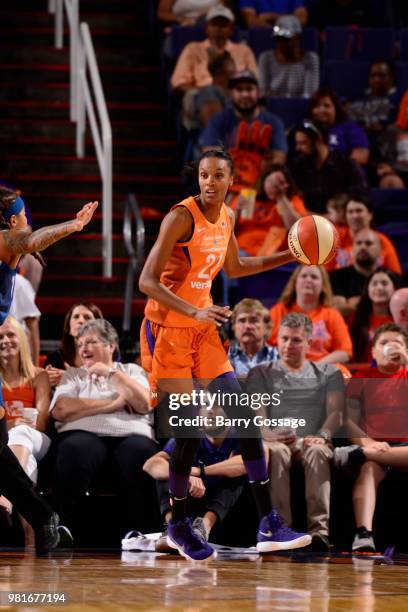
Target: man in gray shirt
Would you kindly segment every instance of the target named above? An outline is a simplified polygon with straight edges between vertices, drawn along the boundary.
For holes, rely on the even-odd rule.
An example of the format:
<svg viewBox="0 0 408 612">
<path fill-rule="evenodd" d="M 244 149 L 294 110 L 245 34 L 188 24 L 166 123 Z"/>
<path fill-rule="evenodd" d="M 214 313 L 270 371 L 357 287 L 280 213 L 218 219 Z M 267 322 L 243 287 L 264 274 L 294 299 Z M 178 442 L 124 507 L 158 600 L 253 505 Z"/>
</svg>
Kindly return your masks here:
<svg viewBox="0 0 408 612">
<path fill-rule="evenodd" d="M 264 409 L 265 420 L 302 419 L 301 424 L 296 430 L 288 427 L 263 427 L 262 435 L 270 453 L 270 476 L 273 502 L 289 526 L 292 520 L 290 504 L 290 468 L 293 461 L 299 462 L 305 471 L 305 489 L 307 508 L 308 529 L 312 535 L 312 550 L 329 551 L 328 535 L 330 500 L 330 463 L 333 456 L 331 438 L 341 424 L 344 405 L 344 393 L 345 387 L 342 374 L 333 364 L 321 364 L 308 361 L 305 357 L 308 349 L 312 332 L 312 323 L 309 317 L 301 313 L 290 313 L 281 321 L 278 336 L 278 348 L 280 360 L 255 367 L 249 373 L 246 385 L 246 393 L 279 393 L 280 405 L 270 405 Z"/>
</svg>

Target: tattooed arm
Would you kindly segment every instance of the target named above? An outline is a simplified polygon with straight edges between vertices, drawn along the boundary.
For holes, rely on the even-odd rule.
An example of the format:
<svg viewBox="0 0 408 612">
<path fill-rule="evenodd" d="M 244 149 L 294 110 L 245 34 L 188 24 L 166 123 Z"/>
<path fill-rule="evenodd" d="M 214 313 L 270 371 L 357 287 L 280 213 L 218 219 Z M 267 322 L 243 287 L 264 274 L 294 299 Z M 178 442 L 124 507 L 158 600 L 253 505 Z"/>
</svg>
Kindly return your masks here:
<svg viewBox="0 0 408 612">
<path fill-rule="evenodd" d="M 60 224 L 41 228 L 33 232 L 29 228 L 21 229 L 13 229 L 0 232 L 0 260 L 13 267 L 17 265 L 19 258 L 24 254 L 43 250 L 54 243 L 66 237 L 75 232 L 82 230 L 84 226 L 88 224 L 98 204 L 96 201 L 85 205 L 77 214 L 76 219 L 71 220 Z"/>
</svg>

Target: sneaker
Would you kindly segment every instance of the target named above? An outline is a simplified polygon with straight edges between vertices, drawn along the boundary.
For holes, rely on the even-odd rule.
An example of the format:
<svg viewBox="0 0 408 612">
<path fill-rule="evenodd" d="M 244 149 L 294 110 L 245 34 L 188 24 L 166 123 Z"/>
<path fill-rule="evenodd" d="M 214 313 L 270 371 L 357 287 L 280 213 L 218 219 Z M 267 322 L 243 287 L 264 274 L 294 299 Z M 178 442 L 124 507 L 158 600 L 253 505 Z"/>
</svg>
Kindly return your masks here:
<svg viewBox="0 0 408 612">
<path fill-rule="evenodd" d="M 351 445 L 347 446 L 339 447 L 334 448 L 333 463 L 336 468 L 341 469 L 348 473 L 351 476 L 356 477 L 365 461 L 366 461 L 366 457 L 361 447 L 357 445 Z"/>
<path fill-rule="evenodd" d="M 53 512 L 48 522 L 35 530 L 35 539 L 36 553 L 39 557 L 45 555 L 55 549 L 58 545 L 60 541 L 60 536 L 58 528 L 59 522 L 59 515 Z"/>
<path fill-rule="evenodd" d="M 372 553 L 376 552 L 375 544 L 373 539 L 372 532 L 365 529 L 361 529 L 356 532 L 353 542 L 352 547 L 352 552 L 372 552 Z"/>
<path fill-rule="evenodd" d="M 262 519 L 259 526 L 257 537 L 257 549 L 260 553 L 294 549 L 309 545 L 312 539 L 310 535 L 305 533 L 299 533 L 291 529 L 285 525 L 283 520 L 276 510 L 272 510 L 269 514 Z"/>
<path fill-rule="evenodd" d="M 167 542 L 169 546 L 178 550 L 181 555 L 190 560 L 197 561 L 202 561 L 211 559 L 216 557 L 216 551 L 205 541 L 201 537 L 194 528 L 189 517 L 175 523 L 170 522 L 168 526 L 168 531 Z"/>
<path fill-rule="evenodd" d="M 330 552 L 331 545 L 327 536 L 319 533 L 314 533 L 312 537 L 311 545 L 309 550 L 315 552 L 319 552 L 326 553 Z"/>
<path fill-rule="evenodd" d="M 168 525 L 166 522 L 163 527 L 163 531 L 161 535 L 155 543 L 155 552 L 162 553 L 169 553 L 176 554 L 179 552 L 169 545 L 167 541 L 168 531 Z"/>
<path fill-rule="evenodd" d="M 206 528 L 203 520 L 202 517 L 196 517 L 193 522 L 192 527 L 195 532 L 205 543 L 208 542 L 208 536 Z"/>
</svg>

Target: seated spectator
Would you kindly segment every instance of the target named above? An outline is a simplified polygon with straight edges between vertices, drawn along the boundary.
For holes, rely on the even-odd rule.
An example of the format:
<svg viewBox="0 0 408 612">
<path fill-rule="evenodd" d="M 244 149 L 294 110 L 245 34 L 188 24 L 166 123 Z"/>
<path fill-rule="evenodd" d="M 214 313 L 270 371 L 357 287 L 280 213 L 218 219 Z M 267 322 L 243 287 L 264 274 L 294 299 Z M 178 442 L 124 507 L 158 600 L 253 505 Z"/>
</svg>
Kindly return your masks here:
<svg viewBox="0 0 408 612">
<path fill-rule="evenodd" d="M 377 167 L 377 172 L 380 188 L 403 188 L 408 186 L 408 91 L 406 91 L 402 98 L 399 108 L 398 116 L 396 122 L 388 127 L 381 135 L 378 139 L 379 154 L 380 160 Z"/>
<path fill-rule="evenodd" d="M 201 441 L 189 478 L 189 487 L 188 506 L 190 515 L 195 516 L 192 527 L 207 541 L 215 524 L 224 520 L 242 493 L 246 471 L 239 450 L 240 446 L 238 439 L 228 427 L 218 427 L 214 425 L 205 428 L 205 434 Z M 169 488 L 169 460 L 175 446 L 175 438 L 168 441 L 163 450 L 150 457 L 143 466 L 144 471 L 157 481 L 160 509 L 164 529 L 162 536 L 156 544 L 156 552 L 170 552 L 174 554 L 174 548 L 169 547 L 166 540 L 167 530 L 167 525 L 171 517 L 171 512 Z M 205 415 L 209 421 L 214 417 L 215 411 L 205 409 Z"/>
<path fill-rule="evenodd" d="M 373 230 L 367 229 L 361 229 L 354 237 L 352 253 L 352 264 L 330 272 L 330 280 L 333 292 L 333 304 L 341 313 L 345 318 L 354 313 L 357 307 L 368 277 L 375 271 L 378 265 L 381 249 L 380 241 L 377 234 Z"/>
<path fill-rule="evenodd" d="M 157 448 L 153 435 L 148 382 L 144 370 L 135 364 L 124 364 L 113 361 L 118 348 L 118 336 L 111 324 L 104 319 L 90 320 L 79 329 L 76 336 L 78 354 L 82 362 L 82 366 L 68 368 L 55 392 L 50 409 L 58 433 L 56 445 L 55 480 L 55 490 L 57 503 L 68 526 L 75 526 L 78 503 L 92 485 L 104 464 L 115 470 L 115 476 L 123 510 L 122 526 L 125 531 L 134 527 L 135 518 L 142 509 L 140 499 L 145 505 L 153 504 L 149 489 L 150 485 L 143 473 L 142 467 L 147 459 L 156 452 Z"/>
<path fill-rule="evenodd" d="M 84 324 L 91 320 L 103 318 L 102 312 L 95 304 L 88 302 L 83 303 L 73 304 L 64 318 L 61 348 L 48 355 L 45 363 L 45 367 L 51 386 L 54 387 L 60 383 L 62 376 L 67 368 L 71 366 L 80 368 L 81 360 L 77 352 L 76 339 L 79 328 Z"/>
<path fill-rule="evenodd" d="M 246 377 L 248 373 L 253 367 L 262 363 L 276 360 L 278 357 L 277 349 L 267 344 L 267 341 L 271 334 L 272 325 L 269 312 L 259 300 L 245 298 L 235 305 L 232 313 L 231 322 L 235 340 L 230 345 L 228 356 L 230 362 L 233 367 L 236 374 L 240 377 Z"/>
<path fill-rule="evenodd" d="M 235 233 L 240 249 L 246 253 L 253 256 L 262 255 L 269 255 L 276 251 L 284 250 L 287 246 L 287 239 L 288 231 L 296 220 L 307 214 L 302 198 L 297 193 L 297 188 L 287 167 L 283 165 L 276 164 L 266 169 L 260 182 L 261 188 L 251 212 L 249 199 L 241 195 L 234 199 L 230 206 L 237 211 Z"/>
<path fill-rule="evenodd" d="M 262 52 L 258 60 L 260 89 L 262 96 L 270 96 L 294 98 L 309 98 L 319 87 L 319 58 L 316 52 L 301 50 L 300 41 L 300 36 L 302 29 L 299 18 L 289 15 L 285 15 L 278 18 L 273 29 L 275 44 L 273 49 Z"/>
<path fill-rule="evenodd" d="M 206 16 L 206 29 L 207 39 L 200 42 L 191 42 L 187 44 L 179 57 L 171 78 L 171 85 L 174 91 L 183 93 L 183 124 L 186 129 L 190 130 L 198 128 L 195 119 L 195 98 L 200 89 L 206 87 L 207 103 L 213 92 L 214 109 L 220 101 L 217 89 L 212 90 L 213 80 L 208 68 L 209 60 L 213 60 L 215 55 L 220 55 L 226 52 L 233 58 L 236 70 L 251 70 L 257 72 L 256 60 L 251 49 L 245 43 L 235 43 L 230 40 L 234 27 L 235 18 L 231 10 L 221 5 L 217 5 L 209 10 Z M 217 110 L 221 111 L 221 104 Z"/>
<path fill-rule="evenodd" d="M 353 240 L 362 229 L 370 230 L 373 219 L 373 207 L 370 199 L 367 195 L 357 193 L 354 195 L 350 195 L 345 209 L 346 221 L 348 227 L 346 231 L 341 231 L 336 257 L 326 267 L 331 270 L 351 265 L 353 260 Z M 397 253 L 391 241 L 385 234 L 373 230 L 380 241 L 381 250 L 377 265 L 385 267 L 401 275 L 401 267 Z"/>
<path fill-rule="evenodd" d="M 354 349 L 354 361 L 365 363 L 371 361 L 372 343 L 376 330 L 382 325 L 393 321 L 389 307 L 391 297 L 395 290 L 401 287 L 402 283 L 401 277 L 386 268 L 377 268 L 367 279 L 358 305 L 351 323 L 351 333 Z"/>
<path fill-rule="evenodd" d="M 390 302 L 390 309 L 394 322 L 407 332 L 408 330 L 408 288 L 404 287 L 395 291 L 392 296 Z"/>
<path fill-rule="evenodd" d="M 299 266 L 292 274 L 283 292 L 279 302 L 272 307 L 270 311 L 273 327 L 269 343 L 273 345 L 277 345 L 278 332 L 281 320 L 288 314 L 292 312 L 300 312 L 309 316 L 313 324 L 313 329 L 306 356 L 307 359 L 323 364 L 330 363 L 343 363 L 348 361 L 352 354 L 352 342 L 346 325 L 342 316 L 332 305 L 332 292 L 328 275 L 322 266 Z"/>
<path fill-rule="evenodd" d="M 254 188 L 265 164 L 270 163 L 285 163 L 287 148 L 287 142 L 283 123 L 280 118 L 261 107 L 258 81 L 255 75 L 249 71 L 242 71 L 234 74 L 229 83 L 232 106 L 212 117 L 200 138 L 201 147 L 205 150 L 220 147 L 228 149 L 234 160 L 236 168 L 236 174 L 233 189 L 238 194 L 243 186 Z"/>
<path fill-rule="evenodd" d="M 200 127 L 205 128 L 212 116 L 223 110 L 229 103 L 229 91 L 228 84 L 231 77 L 236 71 L 236 65 L 229 52 L 221 54 L 215 53 L 209 53 L 209 58 L 208 69 L 213 81 L 212 86 L 201 88 L 197 94 L 194 101 L 194 112 Z"/>
<path fill-rule="evenodd" d="M 341 240 L 343 233 L 347 233 L 348 229 L 346 223 L 345 208 L 349 198 L 348 194 L 344 193 L 340 193 L 335 195 L 328 199 L 326 203 L 326 212 L 325 216 L 335 225 L 340 239 Z M 326 267 L 327 270 L 327 264 Z"/>
<path fill-rule="evenodd" d="M 15 282 L 13 299 L 11 304 L 10 315 L 20 323 L 27 335 L 29 343 L 32 359 L 35 366 L 39 366 L 40 344 L 40 336 L 39 321 L 41 314 L 35 302 L 35 292 L 29 280 L 18 273 L 15 277 Z"/>
<path fill-rule="evenodd" d="M 194 25 L 199 21 L 204 18 L 210 9 L 218 5 L 223 3 L 222 0 L 159 0 L 156 13 L 158 20 L 169 25 L 176 25 L 189 26 Z"/>
<path fill-rule="evenodd" d="M 408 466 L 408 424 L 406 406 L 407 389 L 408 335 L 404 330 L 394 323 L 389 323 L 378 328 L 374 336 L 372 354 L 377 366 L 357 373 L 349 383 L 347 389 L 347 426 L 351 442 L 359 446 L 349 448 L 353 454 L 353 464 L 361 467 L 353 488 L 353 501 L 356 531 L 352 546 L 353 552 L 375 552 L 375 545 L 373 537 L 373 518 L 375 510 L 378 486 L 382 482 L 390 468 L 406 470 Z"/>
<path fill-rule="evenodd" d="M 363 98 L 355 100 L 347 105 L 347 112 L 350 119 L 360 124 L 364 129 L 369 138 L 370 146 L 370 158 L 376 159 L 378 155 L 377 148 L 377 139 L 387 126 L 395 121 L 399 102 L 399 94 L 395 85 L 395 74 L 394 69 L 390 62 L 383 60 L 376 60 L 371 65 L 368 80 L 368 87 Z"/>
<path fill-rule="evenodd" d="M 296 184 L 302 192 L 307 209 L 314 213 L 324 214 L 326 210 L 326 202 L 332 197 L 344 191 L 346 185 L 349 190 L 364 190 L 366 186 L 366 180 L 364 174 L 359 165 L 337 150 L 331 150 L 327 143 L 327 129 L 323 126 L 312 121 L 305 121 L 294 129 L 296 155 L 292 157 L 289 165 Z"/>
<path fill-rule="evenodd" d="M 239 6 L 243 20 L 247 27 L 258 27 L 274 25 L 277 20 L 281 15 L 292 14 L 296 16 L 302 25 L 306 25 L 308 14 L 304 0 L 240 0 Z"/>
<path fill-rule="evenodd" d="M 49 449 L 50 441 L 46 433 L 48 429 L 50 396 L 51 392 L 47 375 L 43 370 L 35 366 L 30 356 L 30 350 L 26 336 L 22 327 L 16 320 L 9 316 L 0 328 L 0 374 L 2 381 L 2 393 L 8 428 L 9 440 L 8 444 L 32 482 L 37 483 L 37 462 L 43 458 Z M 0 507 L 4 507 L 11 513 L 12 505 L 4 497 L 0 497 Z"/>
<path fill-rule="evenodd" d="M 300 463 L 305 473 L 305 489 L 307 508 L 308 530 L 312 536 L 311 550 L 329 551 L 330 481 L 331 477 L 330 464 L 333 454 L 331 440 L 340 425 L 344 406 L 344 383 L 342 374 L 333 364 L 317 364 L 307 360 L 306 355 L 309 350 L 313 329 L 312 320 L 306 315 L 300 312 L 287 314 L 280 322 L 278 333 L 278 348 L 281 360 L 253 368 L 249 373 L 245 386 L 248 393 L 279 394 L 280 404 L 264 406 L 264 417 L 274 419 L 305 419 L 306 425 L 298 429 L 278 427 L 274 428 L 262 427 L 263 439 L 269 450 L 269 461 L 272 502 L 289 526 L 292 522 L 290 499 L 290 468 L 292 463 Z"/>
<path fill-rule="evenodd" d="M 369 159 L 370 151 L 368 138 L 362 127 L 348 118 L 344 110 L 336 93 L 331 88 L 323 87 L 312 95 L 309 109 L 310 115 L 313 121 L 325 126 L 328 131 L 328 144 L 331 149 L 336 150 L 353 160 L 360 165 L 365 166 Z"/>
</svg>

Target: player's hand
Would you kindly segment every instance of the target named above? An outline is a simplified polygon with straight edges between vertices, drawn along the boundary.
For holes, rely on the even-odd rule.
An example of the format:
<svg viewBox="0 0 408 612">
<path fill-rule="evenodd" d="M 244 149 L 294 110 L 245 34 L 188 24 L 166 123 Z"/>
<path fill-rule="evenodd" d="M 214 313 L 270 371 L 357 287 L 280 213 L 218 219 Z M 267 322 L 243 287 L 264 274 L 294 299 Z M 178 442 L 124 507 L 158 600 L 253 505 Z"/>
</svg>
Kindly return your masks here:
<svg viewBox="0 0 408 612">
<path fill-rule="evenodd" d="M 196 498 L 200 498 L 204 496 L 206 489 L 204 484 L 200 477 L 190 476 L 189 479 L 189 493 L 192 497 Z"/>
<path fill-rule="evenodd" d="M 368 451 L 383 452 L 387 451 L 390 447 L 388 443 L 384 441 L 378 441 L 372 440 L 363 445 L 362 447 L 363 453 L 366 449 Z"/>
<path fill-rule="evenodd" d="M 326 442 L 324 438 L 318 437 L 308 436 L 304 438 L 303 443 L 303 449 L 306 449 L 314 445 L 322 445 L 326 444 Z"/>
<path fill-rule="evenodd" d="M 82 209 L 77 213 L 76 218 L 76 231 L 81 231 L 90 221 L 95 211 L 98 206 L 98 201 L 93 201 L 95 202 L 90 202 L 84 205 Z"/>
<path fill-rule="evenodd" d="M 196 321 L 203 322 L 207 321 L 215 323 L 219 327 L 226 323 L 231 316 L 232 312 L 228 306 L 219 306 L 214 305 L 202 309 L 198 309 L 194 317 Z"/>
<path fill-rule="evenodd" d="M 276 441 L 284 444 L 289 445 L 295 442 L 297 438 L 296 432 L 292 429 L 288 427 L 278 427 L 273 430 L 273 432 Z"/>
</svg>

